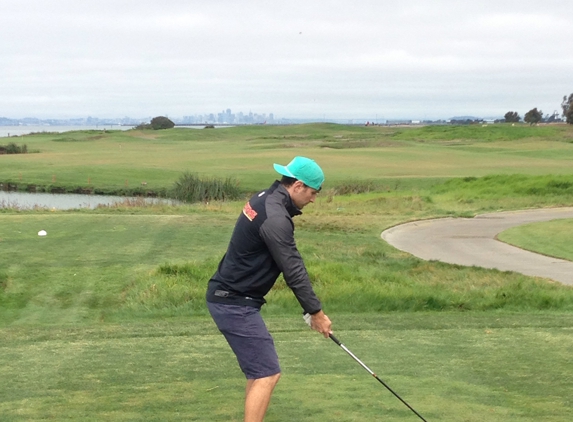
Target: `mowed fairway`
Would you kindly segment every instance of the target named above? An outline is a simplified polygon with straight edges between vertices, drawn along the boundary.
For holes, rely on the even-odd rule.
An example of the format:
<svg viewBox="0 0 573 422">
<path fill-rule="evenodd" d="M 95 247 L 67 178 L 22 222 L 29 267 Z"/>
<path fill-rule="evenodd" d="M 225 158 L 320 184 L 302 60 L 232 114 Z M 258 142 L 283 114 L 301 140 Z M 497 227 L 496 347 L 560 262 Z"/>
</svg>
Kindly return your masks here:
<svg viewBox="0 0 573 422">
<path fill-rule="evenodd" d="M 228 347 L 209 319 L 198 318 L 131 324 L 100 324 L 96 326 L 16 327 L 2 329 L 0 407 L 3 421 L 69 420 L 156 421 L 174 420 L 217 421 L 241 421 L 244 380 Z M 567 421 L 572 417 L 573 375 L 570 351 L 573 343 L 571 314 L 402 314 L 385 315 L 333 315 L 338 337 L 358 356 L 429 421 Z M 267 419 L 271 421 L 411 421 L 417 418 L 334 343 L 308 331 L 298 317 L 268 318 L 268 324 L 274 335 L 283 370 Z"/>
<path fill-rule="evenodd" d="M 530 224 L 510 229 L 499 234 L 498 238 L 503 241 L 528 250 L 551 256 L 573 261 L 573 220 L 569 219 L 562 219 L 549 222 Z"/>
<path fill-rule="evenodd" d="M 0 157 L 0 181 L 45 186 L 55 183 L 71 188 L 87 184 L 112 191 L 146 182 L 148 189 L 168 189 L 184 170 L 208 176 L 237 176 L 245 193 L 267 187 L 275 178 L 272 162 L 286 163 L 295 155 L 309 155 L 324 165 L 327 178 L 325 189 L 297 220 L 296 239 L 314 286 L 333 322 L 336 336 L 429 421 L 573 421 L 573 288 L 519 274 L 422 261 L 387 245 L 379 236 L 384 229 L 406 221 L 443 216 L 473 215 L 487 211 L 573 204 L 573 127 L 369 128 L 332 125 L 303 125 L 288 127 L 252 127 L 210 130 L 177 129 L 158 132 L 39 134 L 15 140 L 40 153 Z M 175 206 L 126 204 L 93 210 L 64 211 L 0 209 L 0 421 L 78 420 L 82 421 L 241 421 L 245 381 L 232 353 L 206 313 L 204 302 L 205 286 L 223 253 L 244 200 Z M 418 418 L 332 341 L 310 331 L 302 320 L 300 307 L 282 279 L 270 293 L 263 313 L 276 342 L 283 370 L 266 421 L 414 421 Z M 535 244 L 568 228 L 543 225 L 536 233 Z M 568 245 L 568 237 L 555 237 L 557 245 Z"/>
<path fill-rule="evenodd" d="M 106 215 L 53 213 L 38 215 L 2 215 L 0 219 L 0 248 L 3 259 L 2 288 L 0 315 L 4 325 L 8 322 L 25 323 L 76 323 L 85 320 L 104 320 L 107 313 L 116 310 L 137 286 L 138 278 L 144 277 L 159 264 L 165 262 L 184 262 L 190 259 L 201 260 L 211 257 L 214 248 L 224 254 L 224 245 L 232 229 L 233 220 L 223 217 L 215 218 L 202 215 Z M 46 230 L 47 236 L 41 237 L 37 234 L 39 230 Z"/>
</svg>

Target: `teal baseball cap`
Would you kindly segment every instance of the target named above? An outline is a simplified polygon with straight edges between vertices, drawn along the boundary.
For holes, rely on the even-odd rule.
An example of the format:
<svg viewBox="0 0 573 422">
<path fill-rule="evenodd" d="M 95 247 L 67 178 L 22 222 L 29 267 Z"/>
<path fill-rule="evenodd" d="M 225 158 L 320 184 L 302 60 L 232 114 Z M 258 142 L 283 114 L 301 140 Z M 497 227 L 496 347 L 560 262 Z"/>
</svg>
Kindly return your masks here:
<svg viewBox="0 0 573 422">
<path fill-rule="evenodd" d="M 287 166 L 280 165 L 275 163 L 273 168 L 281 175 L 297 179 L 301 181 L 306 185 L 316 190 L 320 190 L 324 180 L 324 173 L 318 164 L 312 159 L 300 156 L 296 156 Z"/>
</svg>

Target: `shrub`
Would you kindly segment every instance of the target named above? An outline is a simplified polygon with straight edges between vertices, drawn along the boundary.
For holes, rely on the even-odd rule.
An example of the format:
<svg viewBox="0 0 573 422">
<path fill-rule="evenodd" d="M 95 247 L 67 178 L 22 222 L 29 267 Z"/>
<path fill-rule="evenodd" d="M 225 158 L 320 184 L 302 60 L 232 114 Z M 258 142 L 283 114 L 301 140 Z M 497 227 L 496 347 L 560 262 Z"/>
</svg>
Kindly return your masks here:
<svg viewBox="0 0 573 422">
<path fill-rule="evenodd" d="M 196 202 L 206 202 L 214 200 L 231 200 L 238 199 L 241 195 L 238 181 L 232 178 L 221 179 L 213 178 L 201 178 L 197 175 L 186 172 L 175 183 L 173 190 L 175 199 L 182 201 L 191 203 Z"/>
<path fill-rule="evenodd" d="M 11 154 L 15 154 L 26 153 L 28 152 L 26 143 L 21 146 L 16 145 L 18 144 L 13 143 L 9 143 L 9 144 L 4 146 L 0 145 L 0 153 Z"/>
<path fill-rule="evenodd" d="M 174 127 L 175 126 L 174 122 L 169 119 L 169 118 L 163 116 L 159 116 L 153 118 L 150 123 L 152 129 L 155 130 L 169 129 Z"/>
<path fill-rule="evenodd" d="M 140 130 L 151 130 L 149 129 L 156 130 L 169 129 L 175 126 L 174 122 L 168 118 L 163 116 L 159 116 L 152 118 L 150 123 L 142 123 L 135 127 L 135 129 Z"/>
</svg>

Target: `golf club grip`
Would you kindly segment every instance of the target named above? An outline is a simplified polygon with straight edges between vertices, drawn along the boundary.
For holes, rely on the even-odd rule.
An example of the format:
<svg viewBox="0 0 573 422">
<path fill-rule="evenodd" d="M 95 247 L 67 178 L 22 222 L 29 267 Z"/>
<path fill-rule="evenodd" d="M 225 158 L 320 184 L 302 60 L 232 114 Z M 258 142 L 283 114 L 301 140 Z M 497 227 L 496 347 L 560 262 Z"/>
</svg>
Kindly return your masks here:
<svg viewBox="0 0 573 422">
<path fill-rule="evenodd" d="M 343 344 L 331 333 L 330 332 L 329 337 L 339 346 L 340 346 Z"/>
</svg>

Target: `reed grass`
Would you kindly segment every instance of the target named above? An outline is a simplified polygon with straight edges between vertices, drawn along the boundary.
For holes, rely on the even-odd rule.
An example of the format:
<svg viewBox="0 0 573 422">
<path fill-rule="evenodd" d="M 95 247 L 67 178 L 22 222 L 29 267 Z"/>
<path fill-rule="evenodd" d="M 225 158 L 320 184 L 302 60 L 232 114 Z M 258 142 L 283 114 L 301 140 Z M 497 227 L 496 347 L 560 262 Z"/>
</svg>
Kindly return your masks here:
<svg viewBox="0 0 573 422">
<path fill-rule="evenodd" d="M 24 154 L 28 153 L 28 148 L 26 144 L 18 145 L 15 143 L 11 142 L 6 145 L 0 145 L 0 153 L 9 154 Z"/>
<path fill-rule="evenodd" d="M 222 179 L 211 177 L 205 177 L 201 178 L 199 175 L 186 172 L 175 182 L 173 189 L 173 197 L 178 200 L 190 203 L 199 202 L 234 200 L 242 196 L 238 181 L 230 177 Z"/>
</svg>

